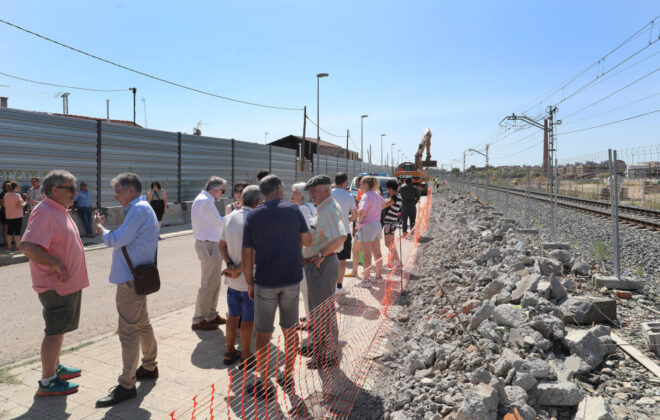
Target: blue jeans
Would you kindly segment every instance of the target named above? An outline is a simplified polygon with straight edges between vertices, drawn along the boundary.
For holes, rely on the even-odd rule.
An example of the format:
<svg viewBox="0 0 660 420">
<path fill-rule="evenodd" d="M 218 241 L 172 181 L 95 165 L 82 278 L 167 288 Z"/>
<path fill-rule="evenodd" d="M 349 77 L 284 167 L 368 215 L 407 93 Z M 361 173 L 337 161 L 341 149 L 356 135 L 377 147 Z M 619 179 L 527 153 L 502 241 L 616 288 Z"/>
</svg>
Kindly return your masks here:
<svg viewBox="0 0 660 420">
<path fill-rule="evenodd" d="M 82 220 L 82 222 L 86 232 L 86 235 L 90 236 L 93 234 L 92 219 L 92 212 L 90 207 L 78 207 L 78 213 Z"/>
<path fill-rule="evenodd" d="M 410 219 L 410 226 L 411 232 L 414 228 L 416 219 L 416 206 L 409 207 L 411 206 L 401 206 L 402 227 L 403 233 L 407 233 L 408 229 L 408 219 Z"/>
</svg>

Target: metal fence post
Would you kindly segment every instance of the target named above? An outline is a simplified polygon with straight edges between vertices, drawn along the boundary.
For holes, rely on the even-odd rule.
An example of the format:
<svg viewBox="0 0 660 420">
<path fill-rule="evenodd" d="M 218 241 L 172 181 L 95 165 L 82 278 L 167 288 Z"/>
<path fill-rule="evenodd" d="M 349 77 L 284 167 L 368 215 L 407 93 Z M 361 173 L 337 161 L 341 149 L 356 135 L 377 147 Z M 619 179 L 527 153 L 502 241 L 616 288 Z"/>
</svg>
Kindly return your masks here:
<svg viewBox="0 0 660 420">
<path fill-rule="evenodd" d="M 510 172 L 507 176 L 506 191 L 506 197 L 505 214 L 505 218 L 508 218 L 509 216 L 509 207 L 510 187 Z"/>
<path fill-rule="evenodd" d="M 501 209 L 500 193 L 501 181 L 499 174 L 498 173 L 497 182 L 498 180 L 497 187 L 496 206 L 499 209 Z"/>
<path fill-rule="evenodd" d="M 97 153 L 96 184 L 97 193 L 96 207 L 99 211 L 102 206 L 102 142 L 102 121 L 97 119 Z"/>
<path fill-rule="evenodd" d="M 530 168 L 528 167 L 526 171 L 526 194 L 525 215 L 525 222 L 527 227 L 531 226 L 530 225 L 530 214 L 529 216 L 530 208 Z"/>
<path fill-rule="evenodd" d="M 177 203 L 182 203 L 182 137 L 181 132 L 178 132 L 178 152 L 177 150 L 178 155 L 177 172 Z"/>
<path fill-rule="evenodd" d="M 610 180 L 610 195 L 611 203 L 612 225 L 612 237 L 613 245 L 612 243 L 614 273 L 617 278 L 621 280 L 620 271 L 620 263 L 619 259 L 620 255 L 619 229 L 618 208 L 618 191 L 617 168 L 617 154 L 616 150 L 608 149 Z"/>
</svg>

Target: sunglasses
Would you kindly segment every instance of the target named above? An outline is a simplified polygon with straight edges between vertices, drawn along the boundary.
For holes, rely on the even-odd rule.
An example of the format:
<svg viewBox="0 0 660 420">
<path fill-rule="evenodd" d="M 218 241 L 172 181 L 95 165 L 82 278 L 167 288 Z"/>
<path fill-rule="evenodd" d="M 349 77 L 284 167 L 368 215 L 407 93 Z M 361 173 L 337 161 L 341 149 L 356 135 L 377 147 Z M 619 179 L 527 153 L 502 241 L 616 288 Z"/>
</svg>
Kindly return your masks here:
<svg viewBox="0 0 660 420">
<path fill-rule="evenodd" d="M 76 192 L 77 188 L 74 186 L 63 186 L 59 185 L 61 186 L 56 186 L 56 188 L 65 189 L 72 193 Z"/>
</svg>

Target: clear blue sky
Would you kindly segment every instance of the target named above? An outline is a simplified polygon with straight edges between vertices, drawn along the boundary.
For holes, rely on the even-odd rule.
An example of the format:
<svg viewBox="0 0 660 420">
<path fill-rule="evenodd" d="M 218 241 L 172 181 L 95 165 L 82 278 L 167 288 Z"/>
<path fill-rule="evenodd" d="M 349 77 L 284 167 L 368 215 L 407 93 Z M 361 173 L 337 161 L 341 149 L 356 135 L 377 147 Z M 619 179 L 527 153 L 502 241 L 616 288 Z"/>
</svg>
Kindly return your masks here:
<svg viewBox="0 0 660 420">
<path fill-rule="evenodd" d="M 443 164 L 462 157 L 463 150 L 484 145 L 497 130 L 501 119 L 590 65 L 660 13 L 658 0 L 629 2 L 613 1 L 490 1 L 457 2 L 439 1 L 246 1 L 240 2 L 182 1 L 70 1 L 66 2 L 3 0 L 0 18 L 94 54 L 172 81 L 242 100 L 296 108 L 306 105 L 311 118 L 316 119 L 316 73 L 327 72 L 331 76 L 321 80 L 321 126 L 330 132 L 344 136 L 348 128 L 359 152 L 361 114 L 369 114 L 364 125 L 365 152 L 371 143 L 374 163 L 380 159 L 380 133 L 386 133 L 383 156 L 393 148 L 411 156 L 427 126 L 433 131 L 432 156 Z M 188 132 L 201 120 L 203 134 L 263 143 L 265 131 L 269 141 L 291 134 L 302 135 L 302 112 L 265 109 L 211 98 L 158 82 L 86 57 L 0 23 L 0 72 L 52 83 L 106 89 L 138 87 L 137 123 L 144 124 L 143 96 L 146 101 L 148 128 Z M 559 158 L 607 149 L 660 144 L 660 112 L 649 116 L 598 129 L 559 136 Z M 660 81 L 660 71 L 564 122 L 563 132 L 601 124 L 660 108 Z M 620 74 L 615 74 L 559 106 L 560 119 L 660 67 L 660 42 L 656 42 L 619 69 L 643 60 Z M 67 89 L 29 84 L 0 75 L 0 96 L 9 96 L 11 108 L 61 113 L 61 100 L 52 96 Z M 111 99 L 111 118 L 132 120 L 132 97 L 129 92 L 103 93 L 70 90 L 69 113 L 105 118 L 105 98 Z M 533 163 L 541 161 L 541 132 L 528 129 L 492 144 L 493 165 Z M 660 35 L 660 20 L 651 35 L 649 30 L 605 61 L 604 71 Z M 598 70 L 594 69 L 566 89 L 567 93 L 592 80 Z M 649 96 L 641 102 L 571 124 L 571 120 L 588 117 Z M 527 112 L 531 115 L 562 98 L 557 95 Z M 345 140 L 322 133 L 321 138 L 345 146 Z M 483 164 L 476 154 L 468 159 L 468 164 Z M 308 136 L 316 137 L 315 127 L 308 124 Z"/>
</svg>

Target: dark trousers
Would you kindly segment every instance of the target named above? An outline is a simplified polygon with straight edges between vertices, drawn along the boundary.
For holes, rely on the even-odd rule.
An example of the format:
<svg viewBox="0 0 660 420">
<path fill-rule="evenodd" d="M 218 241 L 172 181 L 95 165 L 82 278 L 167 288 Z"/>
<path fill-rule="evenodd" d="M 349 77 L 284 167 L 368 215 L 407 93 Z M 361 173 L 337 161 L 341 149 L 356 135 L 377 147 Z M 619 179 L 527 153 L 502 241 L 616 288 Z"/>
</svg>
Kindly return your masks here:
<svg viewBox="0 0 660 420">
<path fill-rule="evenodd" d="M 416 219 L 416 212 L 417 210 L 415 206 L 405 206 L 405 205 L 401 207 L 402 227 L 405 234 L 408 230 L 408 219 L 410 219 L 410 227 L 411 231 L 413 230 L 415 225 Z"/>
<path fill-rule="evenodd" d="M 78 213 L 81 218 L 83 225 L 88 236 L 93 234 L 92 219 L 92 211 L 90 207 L 78 207 Z"/>
<path fill-rule="evenodd" d="M 314 347 L 313 358 L 337 358 L 338 330 L 334 298 L 335 289 L 339 268 L 339 263 L 336 254 L 331 254 L 321 263 L 320 270 L 313 264 L 307 264 L 303 266 L 308 290 L 309 311 L 308 316 L 311 340 Z"/>
</svg>

